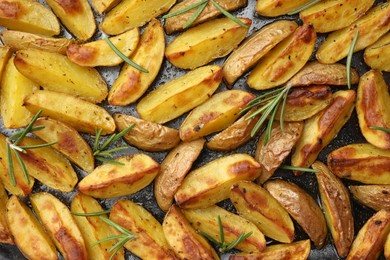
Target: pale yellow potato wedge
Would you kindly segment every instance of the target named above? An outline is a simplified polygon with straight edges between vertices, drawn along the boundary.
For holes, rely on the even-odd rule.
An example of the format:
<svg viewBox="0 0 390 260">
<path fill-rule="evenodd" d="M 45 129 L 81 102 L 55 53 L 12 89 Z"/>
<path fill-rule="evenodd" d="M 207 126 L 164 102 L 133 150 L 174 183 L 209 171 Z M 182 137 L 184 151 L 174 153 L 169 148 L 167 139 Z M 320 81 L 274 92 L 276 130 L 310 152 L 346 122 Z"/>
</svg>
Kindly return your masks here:
<svg viewBox="0 0 390 260">
<path fill-rule="evenodd" d="M 294 21 L 281 20 L 272 23 L 263 27 L 258 31 L 253 34 L 236 49 L 232 53 L 226 60 L 223 65 L 223 78 L 226 84 L 229 86 L 233 85 L 235 81 L 251 68 L 266 54 L 275 46 L 294 32 L 298 26 Z"/>
<path fill-rule="evenodd" d="M 304 24 L 296 29 L 294 33 L 281 42 L 264 56 L 259 62 L 248 77 L 247 82 L 250 87 L 259 90 L 269 89 L 281 85 L 286 82 L 304 66 L 309 59 L 314 49 L 317 37 L 312 25 Z"/>
<path fill-rule="evenodd" d="M 0 46 L 0 78 L 4 77 L 3 76 L 4 71 L 7 64 L 12 54 L 11 50 L 9 46 Z"/>
<path fill-rule="evenodd" d="M 294 239 L 294 225 L 288 213 L 270 193 L 263 188 L 252 182 L 246 181 L 238 181 L 230 188 L 230 198 L 239 215 L 254 223 L 264 235 L 277 241 L 284 243 L 291 243 Z"/>
<path fill-rule="evenodd" d="M 61 201 L 51 194 L 46 192 L 39 192 L 30 196 L 30 200 L 35 213 L 53 241 L 55 245 L 65 259 L 88 259 L 87 249 L 81 233 L 74 219 L 66 205 L 61 202 Z"/>
<path fill-rule="evenodd" d="M 24 103 L 25 107 L 35 114 L 40 110 L 42 110 L 42 116 L 46 116 L 63 122 L 73 127 L 78 131 L 91 134 L 95 134 L 96 130 L 102 129 L 102 134 L 109 134 L 115 132 L 115 122 L 109 113 L 103 108 L 99 106 L 70 95 L 46 90 L 39 90 L 30 95 L 25 98 Z"/>
<path fill-rule="evenodd" d="M 192 171 L 186 176 L 174 197 L 177 204 L 182 208 L 206 208 L 228 198 L 230 189 L 231 186 L 238 181 L 243 180 L 255 180 L 260 174 L 260 166 L 250 155 L 244 154 L 232 154 L 212 161 L 199 168 Z"/>
<path fill-rule="evenodd" d="M 114 82 L 108 94 L 108 101 L 110 105 L 123 106 L 130 104 L 138 100 L 146 91 L 153 82 L 159 72 L 164 57 L 165 45 L 164 31 L 161 24 L 158 20 L 153 18 L 143 32 L 138 46 L 131 55 L 130 59 L 142 67 L 148 70 L 147 74 L 133 67 L 128 64 L 124 64 L 118 77 Z"/>
<path fill-rule="evenodd" d="M 115 161 L 124 164 L 122 165 L 107 163 L 97 167 L 95 170 L 81 180 L 78 185 L 78 191 L 96 198 L 112 198 L 132 194 L 142 189 L 151 183 L 159 171 L 160 165 L 147 155 L 143 154 L 134 154 L 117 158 Z"/>
<path fill-rule="evenodd" d="M 262 252 L 266 247 L 266 242 L 264 236 L 258 228 L 251 222 L 242 217 L 232 213 L 220 207 L 214 205 L 210 207 L 202 209 L 187 209 L 182 211 L 184 215 L 195 229 L 209 235 L 217 241 L 221 241 L 218 220 L 220 216 L 223 228 L 225 241 L 228 245 L 229 244 L 236 240 L 240 235 L 242 233 L 246 234 L 252 232 L 252 234 L 246 239 L 237 245 L 235 248 L 245 252 Z"/>
<path fill-rule="evenodd" d="M 110 10 L 122 0 L 92 0 L 91 2 L 92 6 L 98 13 L 102 14 Z"/>
<path fill-rule="evenodd" d="M 23 74 L 26 77 L 37 83 L 45 89 L 49 90 L 73 95 L 94 103 L 98 103 L 105 99 L 108 93 L 107 86 L 104 80 L 96 69 L 82 67 L 70 61 L 67 57 L 60 54 L 34 49 L 19 50 L 14 58 L 14 63 L 19 72 Z"/>
<path fill-rule="evenodd" d="M 182 124 L 179 129 L 180 138 L 184 141 L 190 141 L 224 129 L 234 122 L 240 115 L 239 113 L 245 106 L 248 102 L 252 100 L 255 96 L 251 93 L 240 90 L 228 90 L 216 94 L 208 100 L 190 112 L 190 113 Z"/>
<path fill-rule="evenodd" d="M 56 35 L 60 33 L 60 25 L 56 17 L 53 12 L 41 4 L 36 1 L 32 0 L 0 0 L 0 26 L 3 26 L 9 29 L 41 34 L 51 36 Z"/>
<path fill-rule="evenodd" d="M 294 11 L 304 5 L 310 2 L 310 0 L 257 0 L 257 3 L 255 8 L 257 13 L 260 15 L 270 17 L 274 17 L 282 15 L 287 14 Z"/>
<path fill-rule="evenodd" d="M 116 35 L 137 27 L 141 27 L 152 19 L 166 12 L 175 4 L 176 0 L 150 0 L 146 1 L 142 0 L 124 0 L 106 14 L 100 25 L 100 29 L 107 34 Z"/>
<path fill-rule="evenodd" d="M 45 232 L 44 228 L 36 218 L 34 214 L 28 206 L 14 195 L 8 200 L 6 207 L 7 209 L 6 215 L 8 224 L 13 236 L 15 243 L 24 256 L 30 259 L 40 259 L 55 260 L 59 258 L 54 244 L 47 233 Z"/>
<path fill-rule="evenodd" d="M 12 236 L 11 231 L 9 227 L 9 222 L 7 222 L 7 218 L 6 213 L 7 215 L 7 210 L 6 206 L 9 200 L 8 196 L 3 184 L 1 182 L 0 185 L 0 243 L 11 244 L 15 244 L 14 240 Z"/>
<path fill-rule="evenodd" d="M 387 33 L 379 39 L 373 44 L 365 49 L 364 54 L 364 62 L 372 68 L 375 69 L 382 71 L 390 72 L 390 61 L 385 57 L 389 57 L 390 53 L 390 33 Z"/>
<path fill-rule="evenodd" d="M 363 205 L 371 208 L 377 211 L 383 209 L 390 210 L 390 185 L 353 185 L 348 187 L 353 196 L 357 201 Z"/>
<path fill-rule="evenodd" d="M 216 65 L 210 65 L 195 69 L 180 77 L 172 80 L 157 88 L 139 101 L 136 108 L 138 113 L 142 119 L 161 124 L 172 120 L 200 105 L 210 98 L 219 86 L 222 79 L 222 68 Z"/>
<path fill-rule="evenodd" d="M 348 27 L 339 30 L 329 34 L 325 41 L 320 45 L 315 56 L 319 62 L 328 64 L 337 62 L 347 56 L 354 37 L 358 30 L 359 33 L 354 50 L 356 52 L 361 50 L 372 44 L 379 39 L 379 38 L 390 30 L 390 23 L 387 21 L 390 14 L 390 4 L 386 2 L 373 8 L 362 17 Z"/>
<path fill-rule="evenodd" d="M 158 205 L 163 211 L 167 211 L 173 202 L 173 198 L 180 186 L 185 176 L 190 170 L 193 164 L 200 154 L 203 149 L 206 140 L 203 137 L 195 140 L 181 143 L 172 150 L 165 158 L 161 164 L 160 171 L 155 180 L 154 185 L 154 195 Z"/>
<path fill-rule="evenodd" d="M 68 58 L 73 62 L 81 66 L 89 67 L 104 66 L 114 66 L 118 65 L 123 62 L 123 59 L 117 55 L 104 39 L 93 41 L 82 44 L 78 44 L 74 43 L 69 45 L 66 52 Z M 139 40 L 139 34 L 138 27 L 116 36 L 108 38 L 116 48 L 127 57 L 131 55 L 137 47 Z"/>
</svg>

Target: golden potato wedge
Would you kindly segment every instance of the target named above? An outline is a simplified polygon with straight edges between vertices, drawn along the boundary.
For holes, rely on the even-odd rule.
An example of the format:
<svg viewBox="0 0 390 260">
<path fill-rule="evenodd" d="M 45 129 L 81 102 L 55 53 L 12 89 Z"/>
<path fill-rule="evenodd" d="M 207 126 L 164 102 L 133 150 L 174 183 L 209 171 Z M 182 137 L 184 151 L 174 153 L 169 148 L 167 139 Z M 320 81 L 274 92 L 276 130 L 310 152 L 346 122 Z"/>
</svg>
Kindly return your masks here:
<svg viewBox="0 0 390 260">
<path fill-rule="evenodd" d="M 226 84 L 229 86 L 233 85 L 235 81 L 251 68 L 267 53 L 275 46 L 294 32 L 298 26 L 294 21 L 280 20 L 265 26 L 255 33 L 253 34 L 236 49 L 232 53 L 226 60 L 223 65 L 223 78 Z"/>
<path fill-rule="evenodd" d="M 390 64 L 389 59 L 385 58 L 390 56 L 390 33 L 387 33 L 378 40 L 373 44 L 365 49 L 364 54 L 364 62 L 372 68 L 375 69 L 382 71 L 390 72 Z"/>
<path fill-rule="evenodd" d="M 29 259 L 40 259 L 55 260 L 59 258 L 54 244 L 47 233 L 45 231 L 43 227 L 36 218 L 33 213 L 24 202 L 21 201 L 14 195 L 10 197 L 6 206 L 7 210 L 6 215 L 9 226 L 16 244 L 25 257 Z"/>
<path fill-rule="evenodd" d="M 182 124 L 179 129 L 180 138 L 184 141 L 194 140 L 198 138 L 224 129 L 234 122 L 240 115 L 239 111 L 245 107 L 245 105 L 255 97 L 253 94 L 240 90 L 228 90 L 216 94 L 204 103 L 193 110 L 190 113 Z"/>
<path fill-rule="evenodd" d="M 304 66 L 310 57 L 314 49 L 317 37 L 312 25 L 304 24 L 296 29 L 294 33 L 281 42 L 264 56 L 259 62 L 248 77 L 247 82 L 250 87 L 259 90 L 269 89 L 280 85 L 286 82 Z"/>
<path fill-rule="evenodd" d="M 262 184 L 268 180 L 273 174 L 276 170 L 283 162 L 290 153 L 293 148 L 300 137 L 303 129 L 303 122 L 284 122 L 284 127 L 282 131 L 279 122 L 273 122 L 270 138 L 266 144 L 264 145 L 265 134 L 262 135 L 257 143 L 255 155 L 255 159 L 260 163 L 262 169 L 261 174 L 257 180 L 258 183 Z"/>
<path fill-rule="evenodd" d="M 220 18 L 202 24 L 190 29 L 183 33 L 167 45 L 165 52 L 166 58 L 176 67 L 184 69 L 193 69 L 204 65 L 218 58 L 224 57 L 237 47 L 247 34 L 252 21 L 247 18 L 237 18 L 249 28 L 245 28 L 228 18 Z"/>
<path fill-rule="evenodd" d="M 370 144 L 363 143 L 361 144 L 352 144 L 345 146 L 333 151 L 328 155 L 327 160 L 328 165 L 332 172 L 339 177 L 353 180 L 368 184 L 390 184 L 390 180 L 389 176 L 390 172 L 390 150 L 386 150 L 380 149 Z"/>
<path fill-rule="evenodd" d="M 163 29 L 161 24 L 158 20 L 153 18 L 143 32 L 138 46 L 132 54 L 131 53 L 130 59 L 142 67 L 148 70 L 149 72 L 145 73 L 133 67 L 128 64 L 124 64 L 118 77 L 114 82 L 108 94 L 108 101 L 110 105 L 120 106 L 124 106 L 134 102 L 140 98 L 146 91 L 152 83 L 158 74 L 163 60 L 165 48 L 165 38 Z"/>
<path fill-rule="evenodd" d="M 328 0 L 326 1 L 322 1 L 300 12 L 300 18 L 304 23 L 308 23 L 312 24 L 316 32 L 325 33 L 337 30 L 344 28 L 348 26 L 365 14 L 368 9 L 373 5 L 375 1 L 373 0 L 359 1 L 361 0 Z"/>
<path fill-rule="evenodd" d="M 92 6 L 98 13 L 102 14 L 110 10 L 120 2 L 122 0 L 92 0 L 91 2 Z"/>
<path fill-rule="evenodd" d="M 12 52 L 9 46 L 0 46 L 0 78 L 4 77 L 3 76 L 4 71 L 7 64 L 12 54 Z"/>
<path fill-rule="evenodd" d="M 95 170 L 81 180 L 78 185 L 78 191 L 96 198 L 112 198 L 132 194 L 142 189 L 151 183 L 159 171 L 160 165 L 147 155 L 143 154 L 134 154 L 117 158 L 116 161 L 125 165 L 122 165 L 107 163 L 97 167 Z"/>
<path fill-rule="evenodd" d="M 30 0 L 0 0 L 0 26 L 3 26 L 9 29 L 41 34 L 51 36 L 56 35 L 60 33 L 60 25 L 55 15 L 47 8 L 41 4 L 36 1 Z"/>
<path fill-rule="evenodd" d="M 188 221 L 180 210 L 176 205 L 172 205 L 165 216 L 162 224 L 163 232 L 169 244 L 177 256 L 181 259 L 220 259 L 216 253 L 213 248 L 209 245 L 205 238 L 198 234 Z"/>
<path fill-rule="evenodd" d="M 19 72 L 23 74 L 26 77 L 37 83 L 45 89 L 49 90 L 73 95 L 94 103 L 98 103 L 105 99 L 108 92 L 106 83 L 97 70 L 93 68 L 85 68 L 71 62 L 67 57 L 60 54 L 34 49 L 19 50 L 14 58 L 14 63 Z"/>
<path fill-rule="evenodd" d="M 349 189 L 355 199 L 360 203 L 377 211 L 383 209 L 390 210 L 390 185 L 354 185 L 349 187 Z"/>
<path fill-rule="evenodd" d="M 173 148 L 180 143 L 180 139 L 178 130 L 164 126 L 160 124 L 154 123 L 137 118 L 129 115 L 121 114 L 114 114 L 114 118 L 118 131 L 122 131 L 132 124 L 136 124 L 128 133 L 124 135 L 124 139 L 131 145 L 143 150 L 148 151 L 164 151 L 169 150 Z"/>
<path fill-rule="evenodd" d="M 254 223 L 260 230 L 266 236 L 283 243 L 291 243 L 294 239 L 294 225 L 288 213 L 279 203 L 276 199 L 271 196 L 269 192 L 252 182 L 246 181 L 238 181 L 230 188 L 230 198 L 239 215 Z"/>
<path fill-rule="evenodd" d="M 206 208 L 229 197 L 229 188 L 235 183 L 240 180 L 253 180 L 260 175 L 260 166 L 250 155 L 244 154 L 233 154 L 212 161 L 201 167 L 190 172 L 183 181 L 175 195 L 176 203 L 182 208 Z"/>
<path fill-rule="evenodd" d="M 88 0 L 73 0 L 70 2 L 67 0 L 46 0 L 47 4 L 50 6 L 53 11 L 61 21 L 64 26 L 78 39 L 82 41 L 85 41 L 91 38 L 95 32 L 96 28 L 96 25 L 93 13 L 90 5 L 89 4 Z"/>
<path fill-rule="evenodd" d="M 368 142 L 377 147 L 383 149 L 390 149 L 390 133 L 379 130 L 371 129 L 371 127 L 379 127 L 390 128 L 390 109 L 388 105 L 390 102 L 390 97 L 387 85 L 381 72 L 374 70 L 370 70 L 362 76 L 358 86 L 357 93 L 356 111 L 358 116 L 360 129 L 362 134 Z"/>
<path fill-rule="evenodd" d="M 187 209 L 182 211 L 184 215 L 195 229 L 209 235 L 217 241 L 221 241 L 218 220 L 220 216 L 224 233 L 225 242 L 229 244 L 236 240 L 240 235 L 242 233 L 246 234 L 252 232 L 252 234 L 246 239 L 237 245 L 235 248 L 245 252 L 262 252 L 266 247 L 266 242 L 264 236 L 258 228 L 251 222 L 216 205 L 202 209 Z"/>
<path fill-rule="evenodd" d="M 61 121 L 53 119 L 46 117 L 40 117 L 35 122 L 34 126 L 44 126 L 44 128 L 38 131 L 34 131 L 34 135 L 38 137 L 48 143 L 57 142 L 50 147 L 55 149 L 61 153 L 78 166 L 85 171 L 89 173 L 94 169 L 94 158 L 91 147 L 89 145 L 74 128 L 69 126 Z"/>
<path fill-rule="evenodd" d="M 258 14 L 264 16 L 270 17 L 274 17 L 282 15 L 287 14 L 294 11 L 304 5 L 310 2 L 310 0 L 283 0 L 279 1 L 271 0 L 258 0 L 255 9 Z"/>
<path fill-rule="evenodd" d="M 190 170 L 193 164 L 200 154 L 203 149 L 206 140 L 203 137 L 195 140 L 187 142 L 183 142 L 174 148 L 165 158 L 161 164 L 160 171 L 155 180 L 154 185 L 154 195 L 158 205 L 163 211 L 167 211 L 171 205 L 175 194 L 179 188 L 185 176 Z"/>
<path fill-rule="evenodd" d="M 386 259 L 390 259 L 390 233 L 387 237 L 386 242 L 385 240 L 384 251 L 384 255 Z"/>
<path fill-rule="evenodd" d="M 15 244 L 14 240 L 11 234 L 11 231 L 9 227 L 9 223 L 8 223 L 6 218 L 8 217 L 6 215 L 7 211 L 6 206 L 9 200 L 9 199 L 3 184 L 1 182 L 0 185 L 0 243 L 11 244 Z"/>
<path fill-rule="evenodd" d="M 355 97 L 356 95 L 354 90 L 346 90 L 344 91 L 338 91 L 333 93 L 331 102 L 324 110 L 307 120 L 305 123 L 301 137 L 297 142 L 295 150 L 292 155 L 291 162 L 293 166 L 302 167 L 309 167 L 316 159 L 321 150 L 330 143 L 350 117 L 354 108 Z M 302 172 L 295 172 L 296 176 Z"/>
<path fill-rule="evenodd" d="M 110 218 L 113 221 L 133 233 L 137 238 L 129 241 L 123 246 L 127 249 L 142 259 L 176 259 L 173 252 L 164 236 L 162 225 L 153 217 L 154 216 L 141 206 L 134 203 L 128 200 L 120 200 L 115 203 L 111 209 Z"/>
<path fill-rule="evenodd" d="M 359 33 L 354 50 L 356 52 L 361 50 L 372 44 L 379 39 L 379 38 L 390 30 L 390 24 L 388 20 L 390 13 L 390 4 L 387 1 L 373 8 L 365 15 L 349 26 L 329 34 L 325 41 L 320 45 L 315 56 L 319 62 L 328 64 L 337 62 L 347 56 L 354 37 L 358 30 Z"/>
<path fill-rule="evenodd" d="M 2 78 L 0 91 L 1 99 L 0 107 L 1 111 L 1 116 L 4 126 L 8 128 L 18 128 L 26 126 L 29 123 L 33 116 L 29 110 L 23 106 L 24 102 L 24 98 L 31 94 L 35 91 L 39 89 L 39 85 L 27 78 L 19 72 L 16 68 L 14 64 L 14 57 L 11 57 L 7 64 Z"/>
<path fill-rule="evenodd" d="M 24 100 L 24 104 L 27 109 L 36 114 L 40 110 L 42 110 L 42 116 L 46 116 L 63 122 L 74 128 L 78 131 L 91 134 L 95 134 L 95 130 L 102 129 L 102 134 L 109 134 L 115 132 L 115 122 L 109 113 L 103 108 L 99 106 L 70 95 L 46 90 L 39 90 L 28 96 Z"/>
<path fill-rule="evenodd" d="M 176 0 L 151 0 L 147 1 L 141 0 L 124 0 L 112 9 L 104 18 L 100 25 L 100 29 L 107 34 L 116 35 L 137 27 L 141 27 L 152 19 L 166 12 L 175 4 Z"/>
<path fill-rule="evenodd" d="M 30 196 L 30 200 L 35 213 L 53 241 L 57 248 L 65 259 L 88 259 L 87 251 L 83 237 L 75 221 L 68 208 L 61 201 L 51 194 L 46 192 L 39 192 Z"/>
<path fill-rule="evenodd" d="M 330 171 L 326 165 L 318 161 L 317 161 L 312 164 L 312 168 L 320 171 L 316 175 L 317 181 L 318 183 L 321 202 L 329 230 L 332 236 L 335 246 L 340 257 L 345 257 L 349 252 L 354 236 L 354 224 L 350 200 L 348 190 L 338 178 Z"/>
<path fill-rule="evenodd" d="M 123 62 L 123 59 L 116 54 L 104 39 L 100 40 L 94 41 L 82 44 L 78 44 L 74 43 L 69 45 L 66 52 L 68 58 L 73 62 L 81 66 L 89 67 L 104 66 L 114 66 L 118 65 Z M 108 39 L 113 43 L 115 47 L 127 57 L 131 55 L 136 48 L 138 44 L 139 40 L 139 32 L 137 27 L 133 29 L 128 31 L 114 37 Z"/>
</svg>

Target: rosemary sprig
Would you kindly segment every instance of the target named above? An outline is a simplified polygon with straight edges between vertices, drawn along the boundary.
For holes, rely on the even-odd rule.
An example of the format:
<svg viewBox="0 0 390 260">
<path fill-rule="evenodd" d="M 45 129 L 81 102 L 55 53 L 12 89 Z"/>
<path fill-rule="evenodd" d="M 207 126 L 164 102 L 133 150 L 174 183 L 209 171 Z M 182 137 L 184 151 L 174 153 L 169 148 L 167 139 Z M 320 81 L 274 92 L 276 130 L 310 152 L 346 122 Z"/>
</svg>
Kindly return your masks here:
<svg viewBox="0 0 390 260">
<path fill-rule="evenodd" d="M 390 133 L 390 129 L 388 128 L 376 126 L 371 126 L 370 129 L 382 131 L 388 133 Z"/>
<path fill-rule="evenodd" d="M 296 171 L 307 172 L 316 173 L 320 172 L 319 170 L 307 168 L 301 167 L 291 166 L 287 165 L 283 165 L 279 167 L 280 169 Z"/>
<path fill-rule="evenodd" d="M 298 13 L 316 4 L 320 2 L 322 0 L 315 0 L 311 1 L 309 3 L 305 4 L 293 11 L 288 13 L 288 15 L 293 15 Z"/>
<path fill-rule="evenodd" d="M 71 212 L 72 215 L 79 216 L 90 217 L 95 216 L 99 216 L 107 214 L 111 213 L 110 212 L 110 210 L 103 210 L 105 211 L 95 212 L 87 213 Z"/>
<path fill-rule="evenodd" d="M 348 54 L 346 63 L 347 75 L 347 79 L 348 89 L 352 88 L 351 87 L 351 72 L 350 74 L 352 58 L 354 51 L 357 40 L 358 39 L 359 31 L 356 31 L 356 33 L 352 41 Z"/>
<path fill-rule="evenodd" d="M 204 4 L 208 2 L 208 0 L 203 0 L 188 6 L 175 12 L 162 16 L 163 19 L 165 19 L 180 15 L 181 14 L 185 13 L 191 10 Z"/>
<path fill-rule="evenodd" d="M 203 11 L 204 9 L 207 5 L 208 4 L 207 1 L 200 1 L 204 3 L 198 7 L 198 8 L 193 14 L 188 21 L 184 24 L 183 29 L 185 29 L 189 28 L 194 21 L 198 18 Z"/>
</svg>

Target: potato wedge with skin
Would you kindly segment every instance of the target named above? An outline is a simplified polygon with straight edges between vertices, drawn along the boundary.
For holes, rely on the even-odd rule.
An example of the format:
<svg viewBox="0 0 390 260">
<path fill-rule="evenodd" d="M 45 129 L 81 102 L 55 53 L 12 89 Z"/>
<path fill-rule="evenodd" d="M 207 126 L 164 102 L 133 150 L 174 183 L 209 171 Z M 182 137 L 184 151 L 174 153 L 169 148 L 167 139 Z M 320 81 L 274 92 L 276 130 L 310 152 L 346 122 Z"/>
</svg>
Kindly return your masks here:
<svg viewBox="0 0 390 260">
<path fill-rule="evenodd" d="M 118 131 L 122 131 L 128 127 L 132 124 L 136 125 L 126 134 L 123 137 L 127 143 L 140 149 L 153 152 L 158 151 L 164 151 L 169 150 L 173 148 L 180 143 L 180 139 L 178 130 L 164 126 L 160 124 L 154 123 L 137 118 L 129 115 L 121 114 L 115 114 L 113 115 Z"/>
<path fill-rule="evenodd" d="M 158 20 L 153 18 L 143 32 L 138 46 L 131 55 L 130 59 L 142 67 L 148 70 L 149 72 L 145 73 L 133 67 L 126 63 L 124 64 L 118 77 L 114 82 L 108 94 L 108 101 L 110 105 L 123 106 L 127 105 L 136 101 L 142 96 L 153 82 L 159 72 L 164 57 L 165 45 L 164 31 L 161 24 Z"/>
<path fill-rule="evenodd" d="M 165 158 L 161 164 L 160 171 L 155 180 L 154 185 L 154 195 L 158 205 L 163 211 L 167 211 L 173 202 L 173 198 L 180 186 L 185 176 L 190 170 L 193 164 L 200 154 L 203 149 L 206 140 L 204 138 L 200 138 L 193 141 L 183 142 L 174 148 Z"/>
<path fill-rule="evenodd" d="M 117 158 L 115 161 L 125 164 L 123 165 L 113 164 L 107 163 L 97 167 L 95 170 L 81 180 L 78 185 L 78 191 L 96 198 L 112 198 L 132 194 L 142 189 L 151 183 L 159 171 L 160 165 L 147 155 L 143 154 L 134 154 Z"/>
<path fill-rule="evenodd" d="M 219 259 L 218 255 L 211 246 L 210 246 L 205 238 L 198 234 L 188 221 L 180 210 L 176 205 L 172 205 L 169 209 L 164 219 L 162 224 L 163 232 L 169 244 L 173 250 L 180 259 Z"/>
<path fill-rule="evenodd" d="M 384 255 L 386 259 L 390 259 L 390 235 L 389 233 L 385 242 L 384 249 Z"/>
<path fill-rule="evenodd" d="M 357 201 L 363 205 L 371 208 L 378 211 L 382 209 L 390 210 L 390 185 L 354 185 L 348 187 L 353 196 Z"/>
<path fill-rule="evenodd" d="M 271 196 L 269 192 L 252 182 L 246 181 L 238 181 L 230 188 L 230 198 L 239 215 L 254 223 L 264 235 L 277 241 L 284 243 L 291 243 L 294 239 L 294 225 L 288 213 L 279 203 L 276 199 Z"/>
<path fill-rule="evenodd" d="M 304 24 L 296 29 L 294 33 L 281 42 L 264 56 L 259 62 L 248 77 L 247 82 L 250 87 L 259 90 L 269 89 L 281 85 L 286 82 L 304 66 L 309 59 L 314 49 L 317 37 L 312 25 Z"/>
<path fill-rule="evenodd" d="M 240 90 L 228 90 L 216 94 L 204 103 L 193 110 L 190 113 L 180 127 L 179 132 L 181 140 L 186 141 L 194 140 L 201 137 L 224 129 L 234 122 L 240 115 L 239 113 L 245 106 L 248 102 L 252 100 L 255 96 L 251 93 Z"/>
<path fill-rule="evenodd" d="M 102 14 L 110 10 L 120 2 L 122 0 L 92 0 L 91 3 L 93 8 L 100 14 Z"/>
<path fill-rule="evenodd" d="M 211 97 L 218 87 L 222 79 L 222 68 L 216 65 L 211 65 L 195 69 L 180 77 L 172 80 L 157 88 L 139 101 L 136 108 L 139 115 L 145 120 L 162 124 L 172 120 L 200 105 Z"/>
<path fill-rule="evenodd" d="M 11 245 L 15 244 L 14 240 L 11 234 L 11 231 L 9 227 L 9 222 L 8 224 L 6 217 L 7 219 L 6 212 L 7 214 L 6 205 L 9 200 L 7 193 L 2 183 L 0 181 L 0 243 L 11 244 Z"/>
<path fill-rule="evenodd" d="M 41 4 L 36 1 L 30 0 L 0 0 L 0 26 L 3 26 L 9 29 L 41 34 L 51 36 L 60 34 L 60 25 L 55 15 L 47 8 Z"/>
<path fill-rule="evenodd" d="M 237 47 L 247 34 L 252 21 L 247 18 L 237 18 L 249 28 L 245 28 L 228 18 L 219 18 L 199 25 L 186 31 L 170 42 L 166 48 L 165 53 L 166 58 L 176 67 L 184 69 L 193 69 L 204 65 L 216 59 L 227 55 Z"/>
<path fill-rule="evenodd" d="M 8 223 L 16 244 L 25 257 L 29 259 L 38 259 L 55 260 L 59 258 L 54 244 L 47 233 L 45 231 L 43 227 L 36 218 L 30 208 L 13 194 L 8 201 L 6 215 Z"/>
<path fill-rule="evenodd" d="M 340 148 L 331 152 L 327 158 L 327 162 L 330 169 L 333 173 L 339 177 L 357 181 L 367 184 L 390 184 L 390 150 L 386 150 L 380 149 L 372 145 L 365 143 L 361 144 L 351 144 Z"/>
<path fill-rule="evenodd" d="M 24 103 L 25 107 L 32 112 L 35 113 L 42 109 L 42 116 L 46 116 L 63 122 L 73 127 L 78 131 L 91 134 L 95 134 L 95 130 L 102 129 L 102 134 L 109 134 L 115 132 L 115 122 L 109 113 L 103 108 L 99 106 L 70 95 L 44 90 L 39 90 L 30 95 L 25 98 Z"/>
<path fill-rule="evenodd" d="M 354 50 L 356 52 L 361 50 L 372 44 L 379 39 L 379 38 L 390 30 L 390 24 L 389 20 L 390 10 L 390 4 L 386 2 L 373 8 L 362 17 L 348 27 L 334 32 L 328 35 L 326 39 L 319 47 L 316 54 L 316 57 L 319 62 L 328 64 L 337 62 L 347 56 L 353 39 L 358 30 L 359 33 Z"/>
<path fill-rule="evenodd" d="M 182 208 L 188 209 L 193 208 L 205 208 L 228 198 L 230 186 L 240 180 L 253 180 L 260 175 L 260 166 L 250 155 L 244 154 L 233 154 L 212 161 L 199 168 L 192 171 L 187 175 L 175 195 L 176 203 Z"/>
<path fill-rule="evenodd" d="M 257 13 L 260 15 L 268 17 L 274 17 L 282 15 L 287 14 L 294 11 L 300 7 L 310 2 L 310 0 L 284 0 L 280 1 L 276 0 L 258 0 L 255 8 Z"/>
<path fill-rule="evenodd" d="M 241 233 L 246 234 L 252 232 L 250 236 L 235 247 L 235 248 L 245 252 L 262 252 L 266 247 L 266 242 L 264 236 L 258 228 L 254 224 L 249 221 L 218 206 L 212 206 L 204 209 L 187 209 L 182 211 L 184 215 L 195 229 L 209 235 L 217 241 L 221 241 L 218 221 L 218 217 L 221 218 L 224 234 L 225 242 L 229 244 L 236 240 L 240 235 Z"/>
<path fill-rule="evenodd" d="M 267 53 L 276 45 L 295 31 L 298 26 L 294 21 L 280 20 L 265 26 L 247 39 L 236 49 L 232 53 L 226 60 L 223 65 L 223 76 L 224 80 L 228 86 L 233 85 L 235 81 L 251 68 Z"/>
<path fill-rule="evenodd" d="M 9 46 L 0 46 L 0 76 L 2 79 L 4 71 L 7 64 L 12 54 L 12 52 Z"/>
<path fill-rule="evenodd" d="M 23 74 L 26 77 L 37 83 L 45 89 L 68 94 L 73 95 L 94 103 L 98 103 L 105 99 L 108 92 L 107 85 L 102 77 L 96 69 L 82 67 L 70 61 L 67 57 L 60 54 L 34 49 L 19 50 L 14 59 L 14 63 L 19 72 Z"/>
<path fill-rule="evenodd" d="M 30 200 L 35 213 L 53 241 L 57 248 L 65 259 L 88 259 L 87 251 L 84 240 L 80 231 L 67 206 L 54 196 L 52 194 L 45 192 L 39 192 L 30 196 Z"/>
<path fill-rule="evenodd" d="M 385 58 L 390 56 L 390 33 L 388 33 L 383 36 L 377 41 L 373 44 L 365 49 L 364 54 L 364 62 L 372 68 L 375 69 L 382 71 L 390 72 L 390 64 L 389 59 Z"/>
</svg>

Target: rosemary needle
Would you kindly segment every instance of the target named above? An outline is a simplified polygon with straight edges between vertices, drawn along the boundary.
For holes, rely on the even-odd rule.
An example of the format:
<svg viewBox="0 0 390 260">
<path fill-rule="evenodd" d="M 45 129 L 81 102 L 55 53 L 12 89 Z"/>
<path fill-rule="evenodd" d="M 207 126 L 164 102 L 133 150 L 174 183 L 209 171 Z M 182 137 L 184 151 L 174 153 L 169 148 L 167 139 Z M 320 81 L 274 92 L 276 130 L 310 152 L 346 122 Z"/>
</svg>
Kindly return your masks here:
<svg viewBox="0 0 390 260">
<path fill-rule="evenodd" d="M 198 7 L 198 8 L 193 14 L 189 20 L 184 24 L 183 29 L 186 29 L 190 27 L 192 23 L 196 20 L 203 11 L 204 9 L 207 5 L 208 4 L 207 1 L 204 1 L 204 3 Z"/>
<path fill-rule="evenodd" d="M 219 5 L 215 0 L 211 0 L 212 4 L 223 14 L 230 19 L 241 26 L 242 27 L 248 29 L 249 27 L 244 23 L 240 20 L 228 12 Z"/>
<path fill-rule="evenodd" d="M 348 89 L 352 88 L 351 87 L 351 72 L 350 74 L 352 58 L 354 51 L 357 40 L 359 33 L 359 31 L 356 31 L 355 35 L 353 39 L 348 53 L 346 65 L 347 73 L 347 79 Z"/>
<path fill-rule="evenodd" d="M 94 216 L 99 216 L 107 214 L 111 213 L 110 212 L 110 210 L 105 210 L 103 211 L 97 212 L 85 213 L 71 212 L 72 215 L 79 216 L 89 217 Z"/>
<path fill-rule="evenodd" d="M 390 133 L 390 129 L 388 128 L 377 126 L 371 126 L 370 129 L 382 131 L 388 133 Z"/>
<path fill-rule="evenodd" d="M 316 4 L 320 2 L 322 0 L 314 0 L 300 7 L 293 11 L 288 13 L 288 15 L 293 15 L 298 13 Z"/>
<path fill-rule="evenodd" d="M 202 0 L 202 1 L 195 3 L 177 11 L 163 16 L 162 18 L 165 19 L 180 15 L 181 14 L 185 13 L 189 11 L 206 3 L 207 5 L 208 0 Z"/>
<path fill-rule="evenodd" d="M 280 169 L 296 171 L 309 172 L 316 173 L 320 172 L 319 170 L 307 168 L 301 167 L 291 166 L 287 165 L 283 165 L 279 167 Z"/>
</svg>

